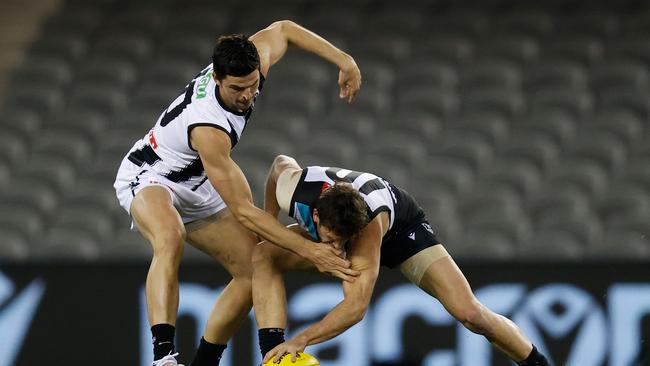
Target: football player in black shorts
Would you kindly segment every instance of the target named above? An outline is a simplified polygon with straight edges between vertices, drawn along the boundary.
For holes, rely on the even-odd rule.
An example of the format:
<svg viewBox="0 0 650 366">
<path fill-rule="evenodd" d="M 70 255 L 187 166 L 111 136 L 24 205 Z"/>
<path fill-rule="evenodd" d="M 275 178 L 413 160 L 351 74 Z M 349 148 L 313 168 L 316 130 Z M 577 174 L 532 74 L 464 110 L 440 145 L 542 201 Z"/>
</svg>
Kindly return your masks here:
<svg viewBox="0 0 650 366">
<path fill-rule="evenodd" d="M 271 243 L 263 242 L 257 246 L 253 254 L 253 294 L 255 314 L 259 330 L 259 343 L 265 362 L 291 353 L 293 358 L 307 346 L 328 340 L 342 333 L 362 319 L 370 302 L 380 265 L 399 268 L 408 279 L 430 295 L 438 299 L 449 313 L 471 331 L 484 336 L 498 350 L 519 365 L 549 365 L 547 360 L 512 321 L 489 310 L 477 300 L 463 274 L 435 235 L 423 211 L 408 193 L 376 175 L 337 168 L 314 166 L 303 168 L 291 157 L 281 155 L 275 158 L 267 179 L 265 195 L 265 210 L 277 217 L 281 209 L 298 222 L 290 228 L 306 237 L 339 250 L 361 274 L 352 282 L 343 282 L 344 299 L 321 320 L 286 342 L 284 336 L 287 320 L 283 273 L 290 270 L 313 270 L 311 264 L 293 253 Z"/>
</svg>

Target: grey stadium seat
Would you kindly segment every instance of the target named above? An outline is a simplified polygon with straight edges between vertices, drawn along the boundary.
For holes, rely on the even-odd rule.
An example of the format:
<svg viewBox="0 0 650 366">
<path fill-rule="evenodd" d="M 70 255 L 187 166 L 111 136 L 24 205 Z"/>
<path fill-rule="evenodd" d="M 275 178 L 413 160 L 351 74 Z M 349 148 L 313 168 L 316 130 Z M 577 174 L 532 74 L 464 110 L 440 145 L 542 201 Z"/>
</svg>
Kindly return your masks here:
<svg viewBox="0 0 650 366">
<path fill-rule="evenodd" d="M 460 87 L 466 91 L 495 88 L 493 89 L 517 90 L 521 87 L 522 81 L 521 73 L 519 67 L 515 64 L 509 61 L 489 59 L 472 64 L 464 67 L 461 73 Z"/>
<path fill-rule="evenodd" d="M 544 190 L 530 200 L 527 210 L 531 219 L 535 222 L 547 222 L 556 220 L 559 217 L 574 220 L 580 220 L 581 218 L 593 216 L 590 199 L 585 193 L 570 189 L 565 189 L 561 190 Z"/>
<path fill-rule="evenodd" d="M 130 9 L 120 14 L 112 16 L 105 20 L 97 31 L 101 34 L 110 34 L 118 32 L 126 32 L 130 34 L 135 34 L 152 35 L 159 30 L 163 22 L 163 15 L 160 9 L 149 7 L 145 9 Z"/>
<path fill-rule="evenodd" d="M 94 42 L 93 55 L 97 57 L 101 56 L 106 57 L 118 57 L 137 64 L 146 60 L 152 55 L 153 49 L 153 45 L 150 38 L 146 36 L 126 33 L 122 32 L 117 34 L 105 34 Z"/>
<path fill-rule="evenodd" d="M 422 23 L 424 14 L 416 8 L 411 8 L 403 7 L 404 3 L 399 5 L 398 9 L 393 9 L 389 12 L 385 9 L 374 12 L 372 15 L 361 17 L 361 22 L 356 24 L 359 28 L 370 33 L 381 33 L 389 30 L 391 33 L 405 35 L 413 34 Z"/>
<path fill-rule="evenodd" d="M 266 131 L 259 129 L 249 131 L 245 131 L 240 143 L 237 144 L 235 148 L 239 154 L 269 161 L 269 167 L 271 161 L 276 155 L 281 154 L 292 155 L 294 152 L 294 144 L 283 134 L 273 130 Z"/>
<path fill-rule="evenodd" d="M 610 91 L 601 93 L 600 97 L 599 108 L 600 111 L 617 111 L 619 110 L 632 112 L 639 116 L 642 119 L 647 119 L 650 114 L 650 101 L 648 98 L 646 93 L 642 93 L 626 91 Z"/>
<path fill-rule="evenodd" d="M 450 253 L 456 258 L 484 260 L 508 260 L 513 258 L 516 254 L 516 244 L 513 239 L 507 231 L 502 231 L 497 228 L 479 228 L 465 229 L 458 239 L 456 243 L 450 243 L 451 248 Z"/>
<path fill-rule="evenodd" d="M 492 146 L 501 146 L 507 139 L 510 132 L 510 126 L 509 121 L 500 114 L 490 113 L 473 113 L 462 113 L 448 121 L 447 126 L 446 133 L 460 136 L 464 134 L 471 135 L 476 135 L 486 139 L 490 142 Z"/>
<path fill-rule="evenodd" d="M 493 32 L 501 34 L 516 34 L 537 39 L 546 37 L 554 30 L 554 18 L 547 13 L 537 10 L 531 10 L 529 11 L 519 11 L 502 15 L 495 19 L 493 25 Z"/>
<path fill-rule="evenodd" d="M 368 59 L 361 60 L 358 60 L 358 65 L 362 72 L 362 91 L 367 87 L 373 90 L 388 92 L 392 91 L 397 78 L 393 66 L 389 63 L 384 61 Z M 334 86 L 332 82 L 332 75 L 330 70 L 326 85 Z M 408 77 L 405 74 L 404 77 Z"/>
<path fill-rule="evenodd" d="M 3 203 L 0 197 L 0 227 L 11 229 L 21 234 L 21 236 L 28 240 L 33 240 L 38 239 L 41 235 L 45 226 L 43 218 L 40 212 L 29 207 L 16 204 L 7 204 Z"/>
<path fill-rule="evenodd" d="M 152 255 L 152 250 L 150 244 L 144 239 L 140 233 L 125 228 L 116 231 L 114 234 L 112 239 L 105 242 L 101 248 L 101 255 L 102 259 L 118 259 L 122 261 L 125 260 L 139 260 L 150 259 Z"/>
<path fill-rule="evenodd" d="M 541 171 L 533 164 L 522 161 L 517 162 L 509 161 L 499 162 L 492 165 L 481 178 L 478 182 L 481 186 L 491 190 L 495 190 L 502 189 L 514 191 L 521 197 L 530 197 L 540 190 L 541 186 Z"/>
<path fill-rule="evenodd" d="M 17 132 L 13 129 L 0 127 L 0 156 L 10 164 L 15 164 L 26 161 L 27 156 L 27 143 L 22 134 Z"/>
<path fill-rule="evenodd" d="M 461 106 L 466 111 L 479 112 L 490 112 L 499 113 L 505 117 L 511 119 L 521 114 L 524 110 L 526 105 L 526 101 L 522 94 L 518 92 L 499 89 L 482 89 L 473 91 L 463 94 Z"/>
<path fill-rule="evenodd" d="M 646 65 L 638 61 L 626 60 L 613 60 L 599 63 L 590 71 L 591 87 L 599 91 L 616 90 L 638 92 L 643 92 L 648 88 L 650 75 L 646 69 Z"/>
<path fill-rule="evenodd" d="M 64 87 L 70 83 L 73 76 L 73 72 L 70 64 L 59 58 L 51 58 L 43 57 L 37 58 L 29 59 L 12 72 L 11 79 L 13 85 L 28 83 L 38 84 L 41 83 L 50 85 L 56 87 Z"/>
<path fill-rule="evenodd" d="M 484 59 L 497 59 L 522 65 L 535 61 L 538 57 L 539 53 L 539 46 L 535 40 L 521 35 L 507 35 L 484 41 L 479 48 L 477 53 L 479 58 Z"/>
<path fill-rule="evenodd" d="M 435 157 L 443 157 L 450 158 L 468 165 L 476 172 L 486 166 L 492 161 L 494 154 L 493 148 L 486 139 L 475 136 L 467 136 L 465 137 L 452 135 L 444 138 L 439 146 L 435 146 L 429 154 Z"/>
<path fill-rule="evenodd" d="M 0 196 L 0 201 L 4 205 L 14 205 L 27 207 L 45 214 L 50 213 L 57 205 L 59 200 L 59 196 L 54 188 L 49 184 L 40 179 L 31 179 L 22 179 L 15 184 L 12 184 L 12 190 L 9 192 L 3 192 Z"/>
<path fill-rule="evenodd" d="M 45 235 L 42 242 L 34 247 L 35 258 L 54 261 L 64 260 L 87 261 L 93 261 L 98 259 L 100 255 L 99 244 L 93 239 L 91 235 L 80 229 L 74 229 L 60 228 L 52 227 Z"/>
<path fill-rule="evenodd" d="M 69 101 L 69 109 L 96 111 L 106 116 L 112 116 L 119 112 L 123 111 L 126 107 L 128 102 L 128 97 L 121 88 L 108 88 L 105 86 L 88 84 L 84 85 L 77 85 L 71 93 Z"/>
<path fill-rule="evenodd" d="M 535 223 L 535 232 L 552 231 L 557 233 L 561 233 L 568 236 L 578 243 L 583 243 L 587 245 L 597 240 L 602 233 L 602 228 L 597 220 L 587 216 L 574 221 L 563 218 L 559 218 L 551 222 Z"/>
<path fill-rule="evenodd" d="M 573 261 L 582 259 L 585 255 L 585 251 L 586 243 L 581 240 L 580 236 L 575 235 L 573 232 L 554 228 L 541 228 L 532 232 L 529 239 L 517 248 L 517 257 L 522 259 L 539 260 L 568 261 Z"/>
<path fill-rule="evenodd" d="M 410 61 L 404 63 L 400 68 L 400 76 L 397 82 L 397 86 L 399 90 L 404 90 L 415 86 L 449 90 L 454 90 L 458 83 L 458 74 L 455 67 L 448 62 L 433 59 L 429 60 L 420 60 L 416 62 Z M 364 84 L 365 82 L 365 71 L 364 73 Z"/>
<path fill-rule="evenodd" d="M 405 165 L 405 162 L 393 156 L 389 156 L 378 154 L 372 154 L 364 152 L 353 166 L 345 167 L 352 170 L 368 172 L 379 176 L 400 187 L 409 191 L 413 182 L 411 178 L 412 170 Z"/>
<path fill-rule="evenodd" d="M 569 35 L 564 34 L 544 42 L 541 44 L 541 54 L 540 58 L 544 60 L 560 60 L 574 62 L 587 66 L 601 59 L 604 52 L 604 48 L 598 37 L 591 36 Z"/>
<path fill-rule="evenodd" d="M 106 131 L 109 125 L 109 120 L 100 113 L 88 111 L 80 111 L 68 110 L 62 114 L 51 119 L 48 122 L 51 127 L 55 129 L 60 129 L 64 131 L 74 131 L 73 135 L 77 136 L 81 135 L 85 137 L 91 137 L 94 139 L 101 139 L 101 135 Z"/>
<path fill-rule="evenodd" d="M 98 207 L 91 204 L 76 204 L 72 205 L 63 203 L 58 207 L 56 215 L 52 221 L 52 227 L 64 229 L 68 228 L 70 229 L 81 230 L 91 235 L 96 241 L 100 243 L 109 238 L 113 231 L 113 224 L 111 215 L 105 211 L 103 207 Z"/>
<path fill-rule="evenodd" d="M 437 139 L 441 137 L 444 126 L 444 120 L 432 113 L 427 113 L 419 111 L 402 111 L 402 113 L 396 113 L 384 117 L 377 121 L 382 125 L 377 126 L 377 130 L 379 131 L 383 128 L 390 128 L 403 130 L 412 133 L 418 133 L 429 146 L 433 145 Z"/>
<path fill-rule="evenodd" d="M 72 189 L 75 183 L 76 172 L 73 164 L 65 159 L 47 154 L 40 155 L 32 155 L 25 165 L 20 167 L 12 179 L 15 182 L 19 182 L 23 179 L 27 179 L 40 180 L 48 185 L 60 193 L 66 192 Z"/>
<path fill-rule="evenodd" d="M 578 89 L 574 90 L 568 90 L 564 88 L 551 88 L 534 92 L 531 99 L 531 107 L 533 111 L 545 109 L 556 109 L 570 113 L 574 119 L 580 119 L 592 111 L 594 102 L 591 95 L 586 91 Z"/>
<path fill-rule="evenodd" d="M 435 33 L 430 33 L 435 35 L 421 41 L 423 42 L 412 50 L 412 59 L 418 61 L 422 61 L 434 59 L 461 65 L 469 62 L 474 58 L 475 48 L 470 38 L 455 34 L 450 34 L 446 33 L 442 35 Z"/>
<path fill-rule="evenodd" d="M 606 39 L 612 36 L 617 32 L 619 25 L 615 16 L 604 13 L 593 12 L 591 13 L 581 13 L 569 15 L 558 18 L 557 23 L 557 30 L 559 34 L 576 35 L 597 37 Z"/>
<path fill-rule="evenodd" d="M 59 58 L 69 63 L 74 64 L 80 61 L 82 57 L 86 55 L 88 51 L 88 44 L 84 34 L 73 34 L 55 35 L 46 35 L 32 44 L 28 54 L 28 59 L 45 57 L 52 58 Z"/>
<path fill-rule="evenodd" d="M 398 115 L 403 113 L 416 111 L 422 113 L 430 113 L 444 118 L 456 112 L 459 107 L 459 98 L 455 93 L 439 89 L 434 89 L 427 87 L 414 87 L 398 94 L 397 99 L 396 112 Z"/>
<path fill-rule="evenodd" d="M 540 109 L 521 117 L 520 123 L 518 123 L 519 132 L 523 134 L 533 135 L 537 134 L 549 137 L 553 142 L 559 146 L 568 146 L 576 137 L 578 128 L 578 122 L 569 112 L 552 108 L 550 109 Z"/>
<path fill-rule="evenodd" d="M 578 135 L 581 136 L 566 150 L 566 156 L 570 159 L 594 163 L 608 172 L 617 172 L 622 168 L 626 158 L 626 148 L 623 142 L 614 135 L 604 132 L 590 132 L 586 131 Z"/>
<path fill-rule="evenodd" d="M 188 32 L 182 32 L 180 33 L 172 34 L 157 43 L 157 47 L 155 57 L 156 60 L 168 60 L 191 62 L 203 65 L 201 67 L 207 66 L 211 60 L 211 56 L 216 43 L 214 34 L 199 34 Z M 194 72 L 198 73 L 200 70 L 198 69 Z"/>
<path fill-rule="evenodd" d="M 626 38 L 617 40 L 607 45 L 607 57 L 613 59 L 630 59 L 639 61 L 647 65 L 650 61 L 650 41 L 648 41 L 646 37 L 636 38 L 638 39 Z"/>
<path fill-rule="evenodd" d="M 585 69 L 581 64 L 574 61 L 564 60 L 545 60 L 532 65 L 527 69 L 525 74 L 526 82 L 526 90 L 533 92 L 538 89 L 554 88 L 585 89 L 588 85 L 588 77 Z"/>
<path fill-rule="evenodd" d="M 415 172 L 417 192 L 422 192 L 421 196 L 429 196 L 429 191 L 433 189 L 434 192 L 440 191 L 441 188 L 453 195 L 457 197 L 464 195 L 470 192 L 475 183 L 476 175 L 472 168 L 468 165 L 453 159 L 441 157 L 425 158 L 426 163 Z"/>
<path fill-rule="evenodd" d="M 32 155 L 44 156 L 66 160 L 74 164 L 79 165 L 89 164 L 92 157 L 92 146 L 89 138 L 77 129 L 68 129 L 58 125 L 57 128 L 49 128 L 41 131 L 32 139 Z"/>
<path fill-rule="evenodd" d="M 640 188 L 632 189 L 632 187 L 622 187 L 617 189 L 612 189 L 602 196 L 598 197 L 596 207 L 601 220 L 606 223 L 610 221 L 620 221 L 626 218 L 643 217 L 650 218 L 650 195 L 644 190 Z"/>
<path fill-rule="evenodd" d="M 547 177 L 547 182 L 544 186 L 554 190 L 566 188 L 579 190 L 593 197 L 604 192 L 608 183 L 608 175 L 606 171 L 597 164 L 583 161 L 567 160 L 563 160 L 557 167 L 553 169 Z"/>
<path fill-rule="evenodd" d="M 33 133 L 43 125 L 43 121 L 39 114 L 27 108 L 3 108 L 0 112 L 0 129 L 6 127 L 11 130 L 20 131 L 20 134 L 29 135 Z"/>
<path fill-rule="evenodd" d="M 425 141 L 423 141 L 420 135 L 397 129 L 389 129 L 384 131 L 363 147 L 363 150 L 368 153 L 395 157 L 412 168 L 416 168 L 418 164 L 425 160 L 427 153 L 427 146 Z"/>
<path fill-rule="evenodd" d="M 607 110 L 594 116 L 587 124 L 591 130 L 597 133 L 606 133 L 614 135 L 619 139 L 624 142 L 625 146 L 630 147 L 637 146 L 641 141 L 644 135 L 644 121 L 637 115 L 629 111 L 621 110 Z"/>
<path fill-rule="evenodd" d="M 477 38 L 485 34 L 489 27 L 489 18 L 484 14 L 478 12 L 462 11 L 452 12 L 435 16 L 423 24 L 422 34 L 453 34 L 470 38 Z"/>
<path fill-rule="evenodd" d="M 511 139 L 501 148 L 500 160 L 511 162 L 523 162 L 532 164 L 538 169 L 542 171 L 546 171 L 557 163 L 560 153 L 560 147 L 547 134 L 529 132 L 525 131 L 515 132 L 511 135 Z"/>
<path fill-rule="evenodd" d="M 19 88 L 15 88 L 9 91 L 6 96 L 4 105 L 16 108 L 22 108 L 34 111 L 42 118 L 57 114 L 63 109 L 65 100 L 63 91 L 58 88 L 46 85 L 38 84 L 38 86 L 24 84 Z"/>
<path fill-rule="evenodd" d="M 379 89 L 367 89 L 359 93 L 352 104 L 347 103 L 347 101 L 339 98 L 338 93 L 333 94 L 331 101 L 332 111 L 336 113 L 342 113 L 350 111 L 354 111 L 372 113 L 376 116 L 382 116 L 391 113 L 393 108 L 393 100 L 387 91 Z"/>
<path fill-rule="evenodd" d="M 271 90 L 287 82 L 295 83 L 314 88 L 321 89 L 326 86 L 333 84 L 332 79 L 332 70 L 325 63 L 318 60 L 309 61 L 309 60 L 298 58 L 292 60 L 291 55 L 287 55 L 286 60 L 284 59 L 270 70 L 268 76 L 269 84 L 268 86 Z M 364 84 L 366 76 L 364 72 Z"/>
<path fill-rule="evenodd" d="M 7 262 L 20 261 L 30 259 L 30 250 L 28 241 L 22 236 L 11 229 L 7 229 L 0 226 L 0 236 L 3 240 L 0 240 L 0 261 Z"/>
<path fill-rule="evenodd" d="M 358 146 L 354 138 L 342 132 L 332 129 L 327 130 L 319 130 L 310 134 L 310 143 L 299 145 L 299 151 L 296 157 L 299 164 L 304 165 L 319 165 L 330 166 L 347 167 L 354 163 L 358 155 Z"/>
<path fill-rule="evenodd" d="M 84 64 L 77 74 L 76 83 L 97 84 L 106 85 L 110 87 L 124 88 L 133 85 L 137 80 L 137 66 L 126 60 L 118 58 L 117 59 L 105 58 L 102 57 L 93 59 Z"/>
<path fill-rule="evenodd" d="M 633 231 L 617 230 L 607 230 L 604 234 L 601 240 L 597 240 L 587 247 L 587 252 L 590 258 L 610 261 L 613 260 L 638 261 L 646 261 L 650 256 L 650 241 L 647 236 L 641 233 Z"/>
<path fill-rule="evenodd" d="M 501 219 L 507 221 L 516 217 L 525 218 L 521 198 L 514 193 L 506 191 L 491 191 L 487 189 L 478 190 L 467 196 L 463 196 L 460 208 L 462 217 L 467 224 L 478 222 L 489 221 L 490 218 Z"/>
<path fill-rule="evenodd" d="M 321 115 L 326 109 L 326 103 L 321 93 L 308 88 L 303 88 L 300 90 L 293 89 L 275 89 L 272 93 L 268 93 L 259 99 L 258 103 L 262 109 L 266 109 L 280 111 L 295 111 L 311 117 Z"/>
<path fill-rule="evenodd" d="M 351 54 L 356 54 L 359 59 L 368 59 L 379 60 L 393 63 L 397 63 L 407 59 L 410 54 L 410 42 L 402 35 L 394 35 L 378 33 L 374 34 L 368 34 L 364 35 L 365 39 L 357 39 L 356 43 L 351 42 L 349 46 Z"/>
<path fill-rule="evenodd" d="M 90 34 L 100 23 L 104 14 L 100 11 L 87 8 L 89 9 L 67 9 L 49 17 L 43 26 L 42 33 L 50 35 L 53 34 L 65 36 L 71 34 L 86 35 Z"/>
</svg>

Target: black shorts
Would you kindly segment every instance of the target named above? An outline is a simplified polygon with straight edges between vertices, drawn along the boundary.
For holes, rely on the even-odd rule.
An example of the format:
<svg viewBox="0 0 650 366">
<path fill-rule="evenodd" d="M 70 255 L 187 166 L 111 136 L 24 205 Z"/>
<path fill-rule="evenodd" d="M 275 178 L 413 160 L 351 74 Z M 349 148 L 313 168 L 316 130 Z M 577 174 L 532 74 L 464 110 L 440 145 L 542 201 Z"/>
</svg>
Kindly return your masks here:
<svg viewBox="0 0 650 366">
<path fill-rule="evenodd" d="M 391 185 L 392 189 L 397 201 L 395 205 L 395 216 L 393 226 L 385 235 L 382 242 L 380 264 L 390 268 L 394 268 L 412 256 L 425 249 L 440 243 L 426 217 L 425 213 L 418 205 L 414 198 L 405 191 L 395 186 Z"/>
</svg>

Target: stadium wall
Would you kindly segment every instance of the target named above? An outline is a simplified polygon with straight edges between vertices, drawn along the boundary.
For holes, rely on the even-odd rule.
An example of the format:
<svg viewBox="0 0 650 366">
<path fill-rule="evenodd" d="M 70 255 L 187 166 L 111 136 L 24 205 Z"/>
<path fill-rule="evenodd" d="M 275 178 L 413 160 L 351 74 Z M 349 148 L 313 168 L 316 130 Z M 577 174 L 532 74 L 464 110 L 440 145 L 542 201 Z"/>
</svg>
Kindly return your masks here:
<svg viewBox="0 0 650 366">
<path fill-rule="evenodd" d="M 146 321 L 144 292 L 143 287 L 147 266 L 142 264 L 9 264 L 0 267 L 0 365 L 29 366 L 48 363 L 71 365 L 150 365 L 150 335 Z M 647 264 L 599 263 L 595 264 L 545 263 L 460 263 L 479 298 L 489 307 L 515 320 L 542 350 L 549 354 L 556 365 L 587 366 L 609 365 L 614 366 L 649 365 L 647 359 L 650 336 L 650 278 Z M 308 348 L 326 366 L 414 365 L 433 366 L 471 365 L 475 366 L 510 365 L 502 356 L 495 354 L 483 338 L 470 333 L 448 316 L 440 304 L 403 280 L 397 271 L 383 270 L 370 308 L 364 320 L 344 334 L 326 343 Z M 184 361 L 189 362 L 213 301 L 229 277 L 219 266 L 197 264 L 183 264 L 181 271 L 181 300 L 178 324 L 177 344 Z M 342 298 L 339 284 L 321 275 L 288 276 L 290 332 L 295 332 L 321 317 Z M 228 347 L 222 366 L 259 365 L 259 354 L 252 314 Z"/>
</svg>

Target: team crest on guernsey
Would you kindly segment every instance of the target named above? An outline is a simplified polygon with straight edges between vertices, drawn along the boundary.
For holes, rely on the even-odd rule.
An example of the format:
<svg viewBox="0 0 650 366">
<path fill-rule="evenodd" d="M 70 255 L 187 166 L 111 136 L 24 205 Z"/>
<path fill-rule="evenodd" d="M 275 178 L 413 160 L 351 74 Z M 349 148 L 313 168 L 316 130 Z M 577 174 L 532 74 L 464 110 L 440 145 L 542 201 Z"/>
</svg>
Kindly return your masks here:
<svg viewBox="0 0 650 366">
<path fill-rule="evenodd" d="M 321 189 L 321 193 L 325 192 L 327 190 L 331 187 L 331 186 L 332 185 L 327 182 L 323 182 L 322 188 Z"/>
</svg>

